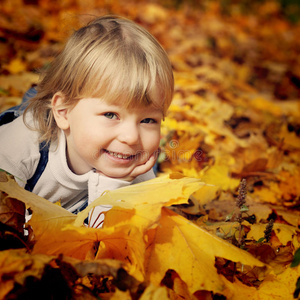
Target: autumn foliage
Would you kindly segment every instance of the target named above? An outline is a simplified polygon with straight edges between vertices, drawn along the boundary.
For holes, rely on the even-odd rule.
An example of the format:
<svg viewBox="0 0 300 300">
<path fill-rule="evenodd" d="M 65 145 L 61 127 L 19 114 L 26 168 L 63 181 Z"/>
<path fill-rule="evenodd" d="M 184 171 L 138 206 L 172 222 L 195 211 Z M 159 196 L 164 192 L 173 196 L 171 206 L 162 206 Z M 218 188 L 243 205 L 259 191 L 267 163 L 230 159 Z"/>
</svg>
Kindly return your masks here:
<svg viewBox="0 0 300 300">
<path fill-rule="evenodd" d="M 1 171 L 0 180 L 0 299 L 273 299 L 296 299 L 300 293 L 299 213 L 300 177 L 300 41 L 300 25 L 292 24 L 282 17 L 282 10 L 276 1 L 254 2 L 246 11 L 234 1 L 219 1 L 161 1 L 93 1 L 3 0 L 1 4 L 0 25 L 0 110 L 19 104 L 25 91 L 38 80 L 37 70 L 48 65 L 61 48 L 65 37 L 93 15 L 118 14 L 132 19 L 148 29 L 159 40 L 170 56 L 175 76 L 175 97 L 163 125 L 157 179 L 106 193 L 85 210 L 76 216 L 56 205 L 20 188 L 11 176 Z M 91 228 L 83 223 L 95 205 L 109 204 L 114 207 L 106 214 L 103 228 Z M 30 221 L 25 224 L 25 207 L 31 215 Z"/>
</svg>

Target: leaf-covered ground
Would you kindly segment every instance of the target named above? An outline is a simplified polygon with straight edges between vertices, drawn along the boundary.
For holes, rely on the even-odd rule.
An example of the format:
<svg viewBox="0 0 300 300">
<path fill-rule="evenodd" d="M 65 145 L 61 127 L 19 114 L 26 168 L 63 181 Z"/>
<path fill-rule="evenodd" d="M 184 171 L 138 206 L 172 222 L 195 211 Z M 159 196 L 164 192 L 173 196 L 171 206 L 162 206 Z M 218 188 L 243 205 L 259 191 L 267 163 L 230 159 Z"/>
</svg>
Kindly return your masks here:
<svg viewBox="0 0 300 300">
<path fill-rule="evenodd" d="M 0 110 L 19 103 L 24 92 L 38 80 L 37 70 L 48 65 L 61 48 L 64 38 L 94 15 L 110 13 L 126 16 L 146 27 L 162 44 L 170 56 L 175 76 L 175 94 L 173 103 L 163 125 L 158 178 L 140 185 L 111 192 L 100 198 L 95 204 L 103 203 L 116 205 L 107 215 L 102 230 L 81 226 L 91 207 L 76 217 L 61 208 L 18 187 L 13 179 L 3 174 L 0 180 L 0 299 L 90 299 L 243 299 L 297 299 L 300 292 L 299 243 L 300 163 L 300 26 L 283 18 L 283 12 L 278 2 L 272 1 L 248 3 L 205 1 L 167 1 L 158 3 L 153 1 L 91 1 L 3 0 L 1 4 L 0 25 Z M 32 210 L 32 217 L 24 232 L 24 206 Z"/>
</svg>

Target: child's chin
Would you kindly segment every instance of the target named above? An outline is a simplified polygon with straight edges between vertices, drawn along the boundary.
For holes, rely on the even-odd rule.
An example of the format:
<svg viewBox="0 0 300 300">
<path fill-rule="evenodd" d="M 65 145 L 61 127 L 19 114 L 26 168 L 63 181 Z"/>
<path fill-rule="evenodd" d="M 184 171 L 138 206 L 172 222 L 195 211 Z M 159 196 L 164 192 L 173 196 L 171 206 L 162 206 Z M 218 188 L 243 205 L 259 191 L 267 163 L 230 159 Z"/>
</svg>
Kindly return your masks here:
<svg viewBox="0 0 300 300">
<path fill-rule="evenodd" d="M 127 172 L 123 170 L 119 171 L 121 170 L 106 170 L 108 171 L 103 173 L 103 174 L 108 177 L 114 178 L 122 180 L 122 178 L 128 177 L 129 175 L 128 170 Z"/>
</svg>

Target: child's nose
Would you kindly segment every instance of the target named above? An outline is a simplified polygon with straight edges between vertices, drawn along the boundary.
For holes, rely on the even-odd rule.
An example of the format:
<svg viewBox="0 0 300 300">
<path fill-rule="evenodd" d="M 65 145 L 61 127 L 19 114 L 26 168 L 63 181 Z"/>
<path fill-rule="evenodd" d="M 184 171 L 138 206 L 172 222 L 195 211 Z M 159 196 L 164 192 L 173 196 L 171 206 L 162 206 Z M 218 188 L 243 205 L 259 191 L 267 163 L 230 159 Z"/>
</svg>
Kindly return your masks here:
<svg viewBox="0 0 300 300">
<path fill-rule="evenodd" d="M 124 125 L 121 130 L 119 134 L 118 138 L 120 142 L 129 144 L 130 145 L 134 145 L 138 143 L 139 139 L 139 132 L 137 126 L 132 124 L 127 124 L 126 126 Z"/>
</svg>

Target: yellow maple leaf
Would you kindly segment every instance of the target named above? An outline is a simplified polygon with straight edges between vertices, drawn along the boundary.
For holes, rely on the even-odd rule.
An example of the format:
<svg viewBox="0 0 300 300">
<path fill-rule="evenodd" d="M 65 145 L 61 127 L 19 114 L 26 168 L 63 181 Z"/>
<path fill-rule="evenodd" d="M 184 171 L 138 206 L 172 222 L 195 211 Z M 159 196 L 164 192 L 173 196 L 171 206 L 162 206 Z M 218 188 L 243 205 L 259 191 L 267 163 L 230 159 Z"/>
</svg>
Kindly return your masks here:
<svg viewBox="0 0 300 300">
<path fill-rule="evenodd" d="M 140 231 L 132 224 L 128 224 L 109 228 L 114 230 L 105 236 L 101 236 L 101 231 L 103 230 L 98 230 L 100 233 L 99 237 L 101 242 L 97 252 L 96 259 L 107 258 L 116 259 L 123 262 L 127 265 L 127 269 L 130 275 L 134 276 L 137 280 L 142 281 L 144 280 L 144 261 L 145 245 L 144 238 Z M 104 232 L 109 229 L 103 229 Z"/>
<path fill-rule="evenodd" d="M 121 207 L 127 209 L 135 209 L 134 217 L 139 218 L 139 221 L 135 223 L 140 229 L 146 228 L 157 221 L 160 214 L 161 207 L 177 204 L 187 203 L 190 195 L 197 190 L 206 185 L 206 183 L 200 181 L 200 179 L 184 177 L 179 174 L 172 174 L 156 178 L 145 182 L 111 191 L 108 192 L 97 199 L 83 211 L 79 213 L 74 224 L 76 226 L 80 226 L 93 208 L 99 205 L 111 205 L 115 207 Z M 119 218 L 119 222 L 122 222 L 122 218 Z M 111 214 L 113 212 L 107 212 Z"/>
<path fill-rule="evenodd" d="M 239 185 L 240 184 L 240 180 L 238 179 L 230 178 L 229 167 L 225 165 L 214 165 L 202 171 L 201 174 L 202 174 L 201 179 L 208 184 L 212 184 L 220 187 L 224 191 L 228 190 L 232 190 L 236 189 Z"/>
<path fill-rule="evenodd" d="M 0 183 L 0 190 L 6 193 L 9 197 L 14 198 L 23 202 L 26 204 L 26 208 L 31 208 L 33 212 L 34 212 L 30 221 L 29 222 L 33 228 L 36 239 L 39 239 L 39 236 L 44 234 L 50 229 L 54 231 L 57 229 L 58 230 L 67 224 L 73 223 L 76 218 L 76 216 L 59 206 L 54 204 L 43 198 L 33 193 L 27 191 L 18 185 L 15 180 L 1 172 Z"/>
<path fill-rule="evenodd" d="M 287 245 L 291 240 L 296 250 L 299 246 L 298 235 L 300 233 L 295 226 L 291 226 L 286 224 L 276 223 L 274 223 L 273 228 L 274 232 L 282 245 Z M 263 237 L 264 237 L 264 232 L 266 228 L 266 224 L 253 224 L 251 227 L 250 231 L 248 233 L 248 237 L 251 238 L 255 238 L 253 239 L 258 240 Z"/>
<path fill-rule="evenodd" d="M 32 253 L 35 254 L 41 253 L 49 255 L 57 255 L 62 254 L 66 256 L 82 260 L 107 259 L 114 259 L 123 262 L 126 269 L 130 275 L 134 276 L 137 280 L 144 281 L 144 262 L 145 242 L 142 233 L 135 227 L 134 222 L 117 226 L 113 226 L 99 229 L 86 227 L 80 227 L 69 225 L 59 230 L 49 228 L 37 241 Z"/>
<path fill-rule="evenodd" d="M 206 185 L 194 192 L 191 197 L 192 199 L 197 201 L 198 204 L 204 205 L 210 202 L 216 198 L 220 189 L 219 186 L 215 185 Z M 198 211 L 199 213 L 199 208 Z"/>
<path fill-rule="evenodd" d="M 278 186 L 278 183 L 274 182 L 270 182 L 269 185 L 269 187 L 263 187 L 256 190 L 255 189 L 254 195 L 254 199 L 255 199 L 259 202 L 265 202 L 269 203 L 278 204 L 277 202 L 281 200 L 280 197 L 281 192 Z"/>
<path fill-rule="evenodd" d="M 45 227 L 42 222 L 38 222 L 39 230 L 44 232 L 36 242 L 33 253 L 44 253 L 50 255 L 56 255 L 60 253 L 80 259 L 97 258 L 112 258 L 117 259 L 126 263 L 129 273 L 134 276 L 139 280 L 143 280 L 144 274 L 144 265 L 143 255 L 145 248 L 145 242 L 143 236 L 143 232 L 150 226 L 156 223 L 159 218 L 162 206 L 183 203 L 187 203 L 191 193 L 206 185 L 198 179 L 183 177 L 179 174 L 155 179 L 131 186 L 108 192 L 93 203 L 84 211 L 78 214 L 77 218 L 73 226 L 70 222 L 62 225 L 60 228 L 56 227 Z M 99 229 L 83 227 L 82 224 L 91 209 L 100 204 L 105 204 L 114 206 L 111 210 L 107 212 L 103 228 Z M 31 224 L 36 224 L 35 218 Z M 45 217 L 45 212 L 41 214 Z"/>
<path fill-rule="evenodd" d="M 244 285 L 243 283 L 238 280 L 236 280 L 232 283 L 228 281 L 225 283 L 226 287 L 222 293 L 226 298 L 226 299 L 235 300 L 247 299 L 256 300 L 262 300 L 259 295 L 256 288 Z"/>
<path fill-rule="evenodd" d="M 148 231 L 149 246 L 147 247 L 146 260 L 146 273 L 149 277 L 149 280 L 155 284 L 159 284 L 163 278 L 167 270 L 172 269 L 176 271 L 180 277 L 187 285 L 191 294 L 199 290 L 208 290 L 217 293 L 221 293 L 225 287 L 225 282 L 223 278 L 218 275 L 214 265 L 216 256 L 225 258 L 235 262 L 240 262 L 246 265 L 263 267 L 265 265 L 248 253 L 211 234 L 182 217 L 164 208 L 162 208 L 162 215 L 159 226 Z"/>
<path fill-rule="evenodd" d="M 300 276 L 300 266 L 293 268 L 288 267 L 284 272 L 278 275 L 271 274 L 263 281 L 258 290 L 258 293 L 261 300 L 267 300 L 272 299 L 276 300 L 289 299 L 294 299 L 293 294 L 296 288 L 297 281 Z"/>
<path fill-rule="evenodd" d="M 140 299 L 141 300 L 157 300 L 168 299 L 168 295 L 166 287 L 162 286 L 157 286 L 150 283 L 145 290 Z"/>
</svg>

